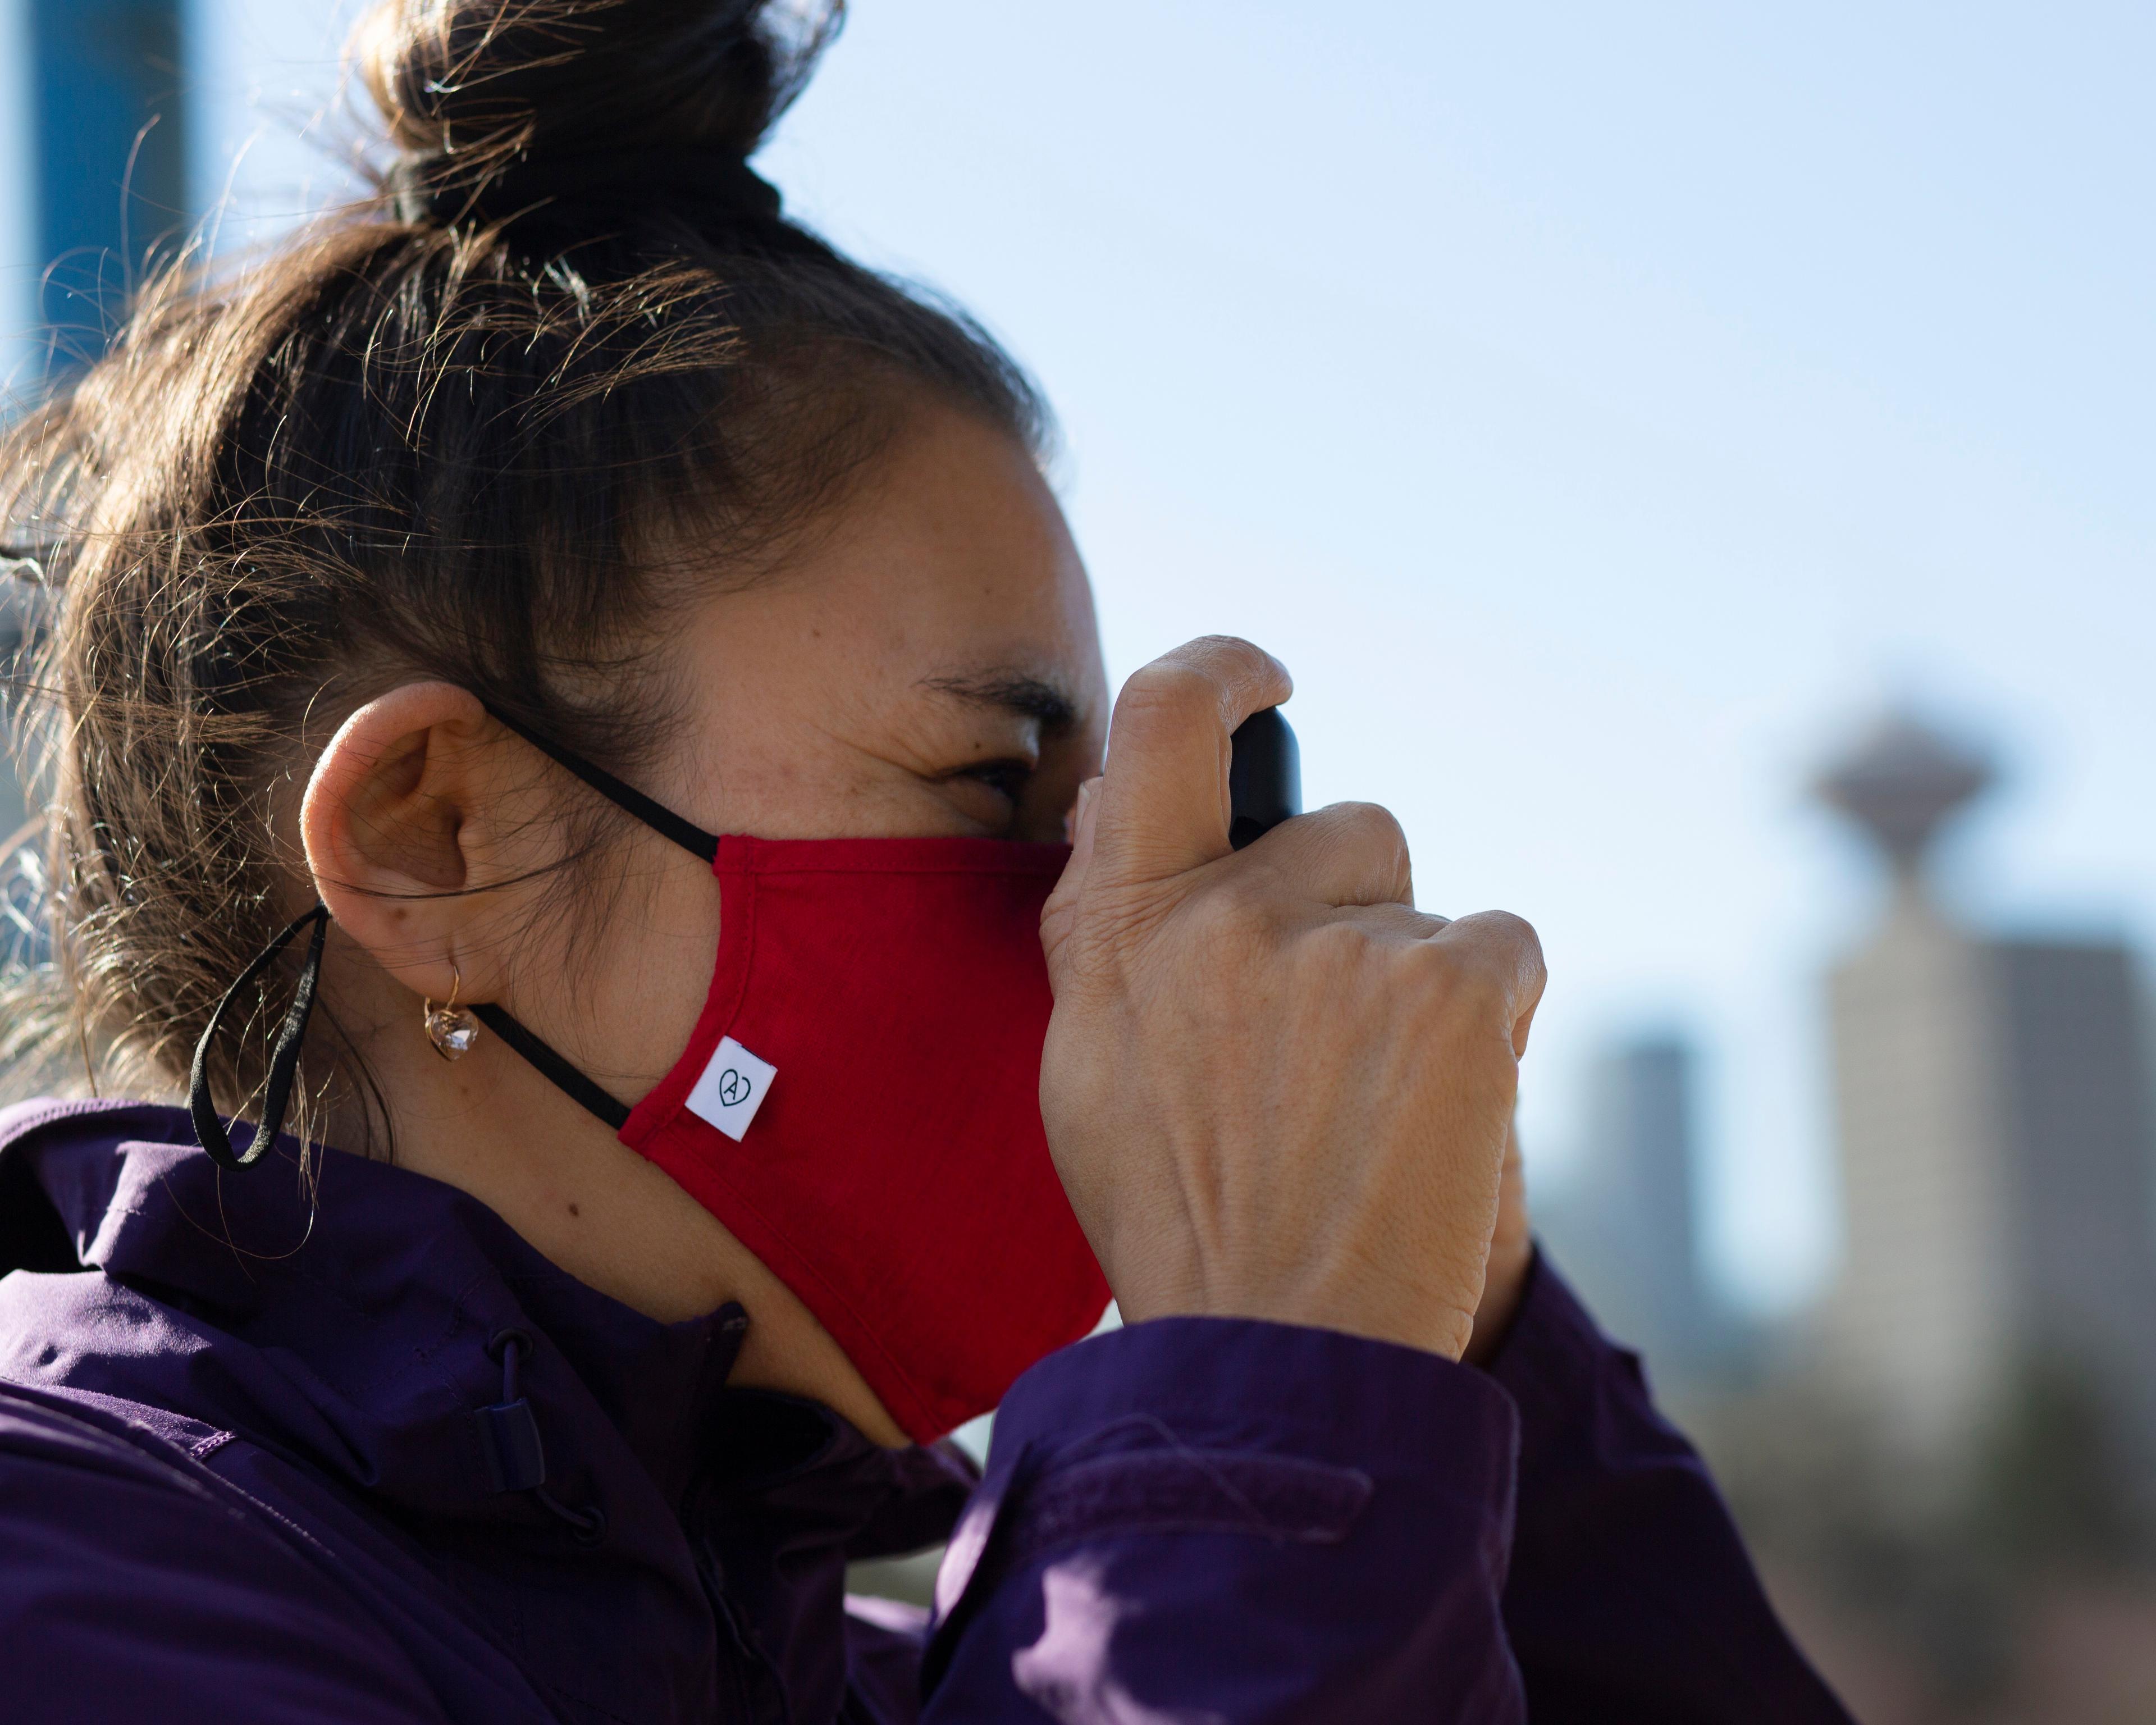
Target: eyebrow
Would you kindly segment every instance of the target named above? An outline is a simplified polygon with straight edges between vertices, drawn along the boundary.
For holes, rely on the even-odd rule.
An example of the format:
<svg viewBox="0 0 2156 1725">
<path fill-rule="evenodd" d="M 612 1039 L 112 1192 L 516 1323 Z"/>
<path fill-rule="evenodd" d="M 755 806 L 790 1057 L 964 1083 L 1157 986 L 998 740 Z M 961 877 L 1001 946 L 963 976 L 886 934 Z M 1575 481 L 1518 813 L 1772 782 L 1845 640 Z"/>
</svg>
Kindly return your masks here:
<svg viewBox="0 0 2156 1725">
<path fill-rule="evenodd" d="M 1048 731 L 1068 728 L 1076 721 L 1077 708 L 1075 700 L 1061 688 L 1037 676 L 1006 672 L 991 672 L 976 675 L 924 678 L 923 685 L 973 704 L 994 707 L 1034 719 Z"/>
</svg>

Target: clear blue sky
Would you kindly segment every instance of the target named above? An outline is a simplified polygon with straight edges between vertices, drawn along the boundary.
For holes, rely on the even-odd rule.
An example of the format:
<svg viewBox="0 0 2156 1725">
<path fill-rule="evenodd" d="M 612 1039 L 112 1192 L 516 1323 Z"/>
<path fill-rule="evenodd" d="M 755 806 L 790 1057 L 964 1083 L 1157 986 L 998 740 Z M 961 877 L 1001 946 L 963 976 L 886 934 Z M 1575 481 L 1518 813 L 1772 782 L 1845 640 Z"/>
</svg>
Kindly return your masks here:
<svg viewBox="0 0 2156 1725">
<path fill-rule="evenodd" d="M 1817 974 L 1869 913 L 1864 863 L 1801 795 L 1820 754 L 1887 698 L 1911 699 L 1994 742 L 2013 777 L 1953 858 L 1960 899 L 1985 921 L 2156 934 L 2156 10 L 2129 4 L 1463 5 L 1404 0 L 1322 8 L 1269 0 L 859 0 L 850 30 L 763 163 L 804 214 L 870 259 L 943 285 L 978 312 L 1044 379 L 1067 428 L 1062 484 L 1095 574 L 1117 674 L 1194 632 L 1245 632 L 1291 664 L 1310 795 L 1387 800 L 1409 826 L 1425 906 L 1518 909 L 1543 929 L 1553 984 L 1527 1073 L 1530 1155 L 1559 1174 L 1578 1148 L 1580 1078 L 1602 1039 L 1646 1025 L 1688 1028 L 1708 1055 L 1711 1243 L 1732 1286 L 1767 1306 L 1799 1300 L 1830 1266 L 1834 1226 Z M 234 184 L 248 208 L 286 209 L 321 172 L 283 134 L 321 102 L 333 7 L 287 0 L 196 0 L 196 75 L 224 115 L 201 144 L 205 183 L 221 182 L 234 139 L 262 135 Z"/>
</svg>

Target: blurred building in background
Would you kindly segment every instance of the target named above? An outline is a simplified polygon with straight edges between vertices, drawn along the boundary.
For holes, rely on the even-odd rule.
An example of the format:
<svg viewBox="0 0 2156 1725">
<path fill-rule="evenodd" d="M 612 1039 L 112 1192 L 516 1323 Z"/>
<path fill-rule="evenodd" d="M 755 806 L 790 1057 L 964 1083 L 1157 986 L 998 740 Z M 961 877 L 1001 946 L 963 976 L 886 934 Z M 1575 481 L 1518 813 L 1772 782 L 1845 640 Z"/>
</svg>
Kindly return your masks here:
<svg viewBox="0 0 2156 1725">
<path fill-rule="evenodd" d="M 23 288 L 8 306 L 7 348 L 15 357 L 5 387 L 19 396 L 54 373 L 88 362 L 103 351 L 141 271 L 188 229 L 195 218 L 188 187 L 189 105 L 185 100 L 184 0 L 0 0 L 0 34 L 21 63 L 8 68 L 17 104 L 13 184 L 8 188 L 16 219 L 3 224 L 18 255 L 0 257 L 0 274 Z M 34 635 L 37 608 L 16 578 L 20 566 L 5 553 L 37 548 L 0 542 L 0 674 L 8 676 L 4 707 L 13 716 L 20 655 Z M 18 832 L 28 814 L 13 759 L 0 757 L 0 841 Z"/>
<path fill-rule="evenodd" d="M 44 964 L 51 956 L 45 855 L 41 834 L 31 826 L 28 799 L 8 756 L 0 752 L 0 977 Z M 7 740 L 11 740 L 21 696 L 15 675 L 38 635 L 43 589 L 12 578 L 7 562 L 0 558 L 0 675 L 8 680 L 0 686 L 0 712 L 7 715 Z M 0 1036 L 10 1027 L 0 1024 Z"/>
<path fill-rule="evenodd" d="M 1936 837 L 1991 781 L 1985 761 L 1913 721 L 1897 716 L 1879 727 L 1821 781 L 1820 793 L 1861 828 L 1884 855 L 1892 881 L 1881 922 L 1831 973 L 1829 1006 L 1845 1231 L 1842 1270 L 1820 1325 L 1827 1369 L 1942 1490 L 2032 1388 L 2087 1401 L 2142 1498 L 2156 1497 L 2156 1147 L 2148 1058 L 2133 955 L 2121 944 L 1995 937 L 1963 927 L 1942 907 L 1926 868 Z"/>
<path fill-rule="evenodd" d="M 38 588 L 15 578 L 10 561 L 0 556 L 0 714 L 6 715 L 6 737 L 12 738 L 20 698 L 18 675 L 37 637 L 42 593 Z M 9 839 L 21 833 L 29 819 L 28 802 L 11 757 L 0 752 L 0 866 L 4 866 L 4 855 L 18 848 Z"/>
<path fill-rule="evenodd" d="M 78 363 L 100 352 L 129 288 L 146 258 L 189 226 L 187 105 L 183 102 L 182 0 L 28 0 L 29 98 L 33 186 L 29 231 L 36 263 L 43 273 L 34 314 L 47 335 L 46 351 L 59 364 Z"/>
<path fill-rule="evenodd" d="M 1697 1194 L 1701 1174 L 1697 1055 L 1689 1040 L 1671 1031 L 1615 1040 L 1600 1055 L 1590 1083 L 1584 1161 L 1573 1180 L 1546 1204 L 1537 1195 L 1538 1227 L 1567 1273 L 1579 1286 L 1607 1330 L 1643 1354 L 1659 1387 L 1682 1390 L 1727 1385 L 1742 1379 L 1754 1363 L 1754 1332 L 1727 1304 L 1703 1258 Z"/>
</svg>

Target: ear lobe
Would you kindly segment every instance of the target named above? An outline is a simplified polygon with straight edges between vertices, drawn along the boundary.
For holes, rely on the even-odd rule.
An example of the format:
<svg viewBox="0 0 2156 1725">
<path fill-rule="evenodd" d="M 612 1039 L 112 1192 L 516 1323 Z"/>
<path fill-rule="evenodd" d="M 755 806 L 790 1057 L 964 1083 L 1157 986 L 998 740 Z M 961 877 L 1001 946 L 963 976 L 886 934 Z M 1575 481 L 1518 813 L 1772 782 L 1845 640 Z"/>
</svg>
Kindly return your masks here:
<svg viewBox="0 0 2156 1725">
<path fill-rule="evenodd" d="M 492 784 L 485 768 L 490 723 L 475 696 L 447 682 L 405 684 L 359 708 L 339 729 L 315 765 L 303 802 L 301 827 L 307 861 L 317 891 L 341 930 L 414 991 L 443 997 L 452 986 L 463 931 L 477 908 L 462 890 L 490 873 L 472 847 L 494 824 L 480 816 Z M 465 977 L 468 993 L 477 978 Z"/>
</svg>

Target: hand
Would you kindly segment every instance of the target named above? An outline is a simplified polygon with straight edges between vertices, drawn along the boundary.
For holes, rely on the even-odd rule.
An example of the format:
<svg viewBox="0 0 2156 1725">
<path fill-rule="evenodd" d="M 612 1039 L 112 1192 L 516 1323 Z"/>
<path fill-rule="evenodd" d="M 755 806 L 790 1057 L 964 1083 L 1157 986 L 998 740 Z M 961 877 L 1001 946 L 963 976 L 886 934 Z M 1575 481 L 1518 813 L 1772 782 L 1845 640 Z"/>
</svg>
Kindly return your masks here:
<svg viewBox="0 0 2156 1725">
<path fill-rule="evenodd" d="M 1043 1115 L 1059 1172 L 1128 1320 L 1178 1313 L 1255 1317 L 1362 1334 L 1460 1357 L 1481 1300 L 1520 1055 L 1545 978 L 1539 944 L 1526 923 L 1496 912 L 1452 922 L 1414 912 L 1405 841 L 1391 815 L 1369 805 L 1339 804 L 1286 824 L 1240 853 L 1228 844 L 1229 736 L 1244 718 L 1290 693 L 1283 668 L 1248 643 L 1213 638 L 1180 649 L 1134 675 L 1116 704 L 1105 775 L 1081 796 L 1070 865 L 1049 901 L 1042 927 L 1055 1003 L 1041 1070 Z"/>
</svg>

